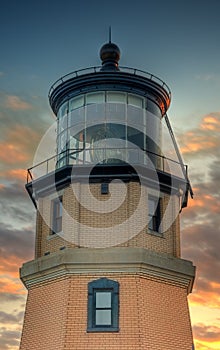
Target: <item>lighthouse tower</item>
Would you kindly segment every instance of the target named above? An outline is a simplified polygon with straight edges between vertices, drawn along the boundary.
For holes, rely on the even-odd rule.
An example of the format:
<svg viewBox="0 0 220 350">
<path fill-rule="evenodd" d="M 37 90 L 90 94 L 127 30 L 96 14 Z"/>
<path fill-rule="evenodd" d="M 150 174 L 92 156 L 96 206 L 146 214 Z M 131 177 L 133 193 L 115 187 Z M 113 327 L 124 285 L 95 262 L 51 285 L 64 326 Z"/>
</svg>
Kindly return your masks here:
<svg viewBox="0 0 220 350">
<path fill-rule="evenodd" d="M 169 88 L 163 81 L 151 74 L 133 68 L 119 67 L 120 51 L 118 47 L 110 41 L 100 49 L 101 67 L 93 67 L 70 73 L 54 83 L 49 92 L 49 101 L 57 120 L 56 155 L 29 169 L 26 188 L 37 210 L 35 259 L 24 264 L 20 270 L 21 279 L 27 289 L 28 293 L 20 350 L 86 350 L 102 350 L 106 349 L 125 350 L 191 350 L 193 342 L 187 297 L 193 286 L 195 269 L 191 262 L 182 259 L 180 255 L 180 233 L 179 218 L 182 208 L 187 206 L 188 192 L 192 192 L 186 169 L 183 163 L 167 116 L 171 95 Z"/>
</svg>

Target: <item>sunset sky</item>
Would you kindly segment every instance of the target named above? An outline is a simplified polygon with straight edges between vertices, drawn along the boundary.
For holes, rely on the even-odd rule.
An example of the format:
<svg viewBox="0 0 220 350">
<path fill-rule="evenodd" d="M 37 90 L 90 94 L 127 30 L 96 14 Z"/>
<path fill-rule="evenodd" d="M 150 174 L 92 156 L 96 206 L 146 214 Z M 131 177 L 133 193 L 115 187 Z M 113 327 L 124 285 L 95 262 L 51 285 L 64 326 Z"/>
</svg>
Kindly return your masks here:
<svg viewBox="0 0 220 350">
<path fill-rule="evenodd" d="M 0 38 L 1 42 L 0 67 L 0 242 L 0 350 L 18 350 L 26 298 L 26 291 L 18 277 L 18 271 L 23 262 L 33 259 L 34 251 L 35 210 L 24 188 L 26 180 L 26 169 L 32 166 L 34 156 L 37 146 L 45 132 L 55 120 L 48 102 L 48 91 L 53 82 L 66 73 L 82 68 L 99 65 L 99 49 L 108 39 L 108 26 L 112 25 L 112 40 L 120 47 L 122 54 L 120 64 L 151 72 L 166 82 L 172 91 L 172 101 L 168 114 L 185 162 L 189 167 L 189 174 L 195 195 L 181 215 L 181 227 L 182 257 L 193 261 L 198 268 L 193 291 L 189 298 L 192 324 L 196 350 L 209 350 L 220 349 L 220 150 L 220 0 L 178 0 L 156 1 L 138 0 L 134 1 L 74 0 L 10 0 L 0 2 Z"/>
</svg>

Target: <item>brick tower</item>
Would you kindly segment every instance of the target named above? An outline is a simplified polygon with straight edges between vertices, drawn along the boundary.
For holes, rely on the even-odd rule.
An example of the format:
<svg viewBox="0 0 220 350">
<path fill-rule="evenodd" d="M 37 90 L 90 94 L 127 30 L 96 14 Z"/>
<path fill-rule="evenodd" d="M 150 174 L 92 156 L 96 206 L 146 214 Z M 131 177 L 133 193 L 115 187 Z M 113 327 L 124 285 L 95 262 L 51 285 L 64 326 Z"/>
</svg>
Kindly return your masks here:
<svg viewBox="0 0 220 350">
<path fill-rule="evenodd" d="M 180 238 L 179 213 L 187 204 L 188 193 L 191 189 L 186 170 L 184 166 L 166 113 L 170 105 L 171 95 L 168 86 L 162 81 L 151 74 L 127 67 L 119 67 L 120 49 L 110 41 L 101 48 L 100 54 L 102 66 L 85 69 L 71 73 L 57 81 L 51 88 L 49 94 L 50 105 L 57 118 L 56 156 L 48 159 L 28 170 L 28 180 L 26 188 L 37 210 L 35 259 L 24 264 L 20 270 L 21 279 L 28 291 L 27 301 L 20 350 L 103 350 L 107 349 L 124 350 L 192 350 L 193 343 L 187 296 L 192 291 L 195 269 L 191 262 L 180 258 Z"/>
</svg>

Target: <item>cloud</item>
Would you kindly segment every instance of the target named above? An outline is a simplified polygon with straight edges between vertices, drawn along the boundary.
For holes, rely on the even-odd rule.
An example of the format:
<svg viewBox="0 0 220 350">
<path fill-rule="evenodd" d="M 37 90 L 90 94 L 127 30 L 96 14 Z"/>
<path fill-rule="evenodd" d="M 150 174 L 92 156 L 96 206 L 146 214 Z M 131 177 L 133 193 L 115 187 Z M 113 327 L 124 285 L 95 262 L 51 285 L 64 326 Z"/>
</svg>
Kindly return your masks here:
<svg viewBox="0 0 220 350">
<path fill-rule="evenodd" d="M 19 230 L 7 228 L 5 224 L 1 224 L 0 231 L 0 247 L 1 257 L 7 259 L 12 256 L 11 264 L 13 265 L 16 258 L 18 259 L 27 260 L 33 258 L 34 242 L 34 234 L 33 230 L 26 228 Z M 10 260 L 9 263 L 10 265 Z"/>
<path fill-rule="evenodd" d="M 19 149 L 22 147 L 17 148 L 15 145 L 11 144 L 4 143 L 0 143 L 0 161 L 4 163 L 13 165 L 14 164 L 26 163 L 29 158 L 28 154 L 26 154 Z"/>
<path fill-rule="evenodd" d="M 219 149 L 220 145 L 220 140 L 219 136 L 220 128 L 220 112 L 214 112 L 216 113 L 211 113 L 203 117 L 203 118 L 198 128 L 193 129 L 186 132 L 178 135 L 178 139 L 180 146 L 181 152 L 185 155 L 189 155 L 190 157 L 195 156 L 207 155 L 213 153 Z"/>
<path fill-rule="evenodd" d="M 0 286 L 1 293 L 18 294 L 25 294 L 26 292 L 26 291 L 23 286 L 21 282 L 18 278 L 12 278 L 3 275 L 2 277 L 1 275 Z"/>
<path fill-rule="evenodd" d="M 24 259 L 23 258 L 19 258 L 13 255 L 11 255 L 6 258 L 5 257 L 1 257 L 0 262 L 0 275 L 3 275 L 7 273 L 7 275 L 9 275 L 12 277 L 18 277 L 19 271 L 19 267 L 21 266 L 24 261 Z"/>
<path fill-rule="evenodd" d="M 18 346 L 19 346 L 21 332 L 20 331 L 16 331 L 8 330 L 7 329 L 3 327 L 0 331 L 0 346 L 1 350 L 11 350 L 13 347 Z"/>
<path fill-rule="evenodd" d="M 212 187 L 216 188 L 220 182 L 220 155 L 218 155 L 214 161 L 210 164 L 209 169 L 209 173 L 211 180 Z M 219 189 L 217 187 L 217 189 L 219 193 Z"/>
<path fill-rule="evenodd" d="M 14 111 L 20 110 L 19 111 L 29 110 L 33 108 L 32 105 L 27 102 L 23 101 L 19 96 L 11 95 L 6 95 L 5 100 L 5 107 Z"/>
<path fill-rule="evenodd" d="M 220 113 L 218 112 L 219 113 L 215 112 L 217 113 L 212 113 L 204 117 L 202 122 L 201 127 L 200 125 L 201 130 L 209 130 L 219 132 L 220 130 Z"/>
<path fill-rule="evenodd" d="M 10 313 L 10 314 L 3 311 L 0 311 L 0 323 L 5 324 L 10 324 L 10 323 L 12 324 L 21 323 L 23 319 L 24 313 L 23 311 L 19 312 L 15 314 Z"/>
<path fill-rule="evenodd" d="M 193 200 L 189 199 L 188 208 L 183 211 L 181 217 L 182 231 L 181 229 L 182 241 L 182 257 L 193 261 L 197 268 L 196 278 L 192 294 L 190 296 L 190 301 L 191 305 L 201 305 L 213 308 L 220 308 L 220 261 L 219 257 L 220 245 L 220 191 L 219 187 L 220 179 L 220 159 L 219 142 L 220 120 L 220 113 L 211 113 L 204 117 L 198 129 L 189 131 L 186 135 L 194 134 L 194 141 L 198 136 L 201 137 L 199 146 L 195 149 L 188 153 L 189 165 L 191 161 L 193 166 L 197 158 L 201 156 L 202 162 L 197 171 L 196 167 L 193 177 L 191 179 L 194 184 L 193 190 L 195 195 Z M 201 165 L 203 166 L 207 174 L 205 178 Z M 212 151 L 207 145 L 212 142 Z M 193 141 L 189 140 L 189 146 Z"/>
<path fill-rule="evenodd" d="M 15 98 L 0 91 L 0 103 L 1 107 L 0 116 L 1 120 L 0 137 L 0 159 L 1 167 L 0 176 L 3 177 L 9 174 L 5 174 L 5 171 L 17 169 L 24 169 L 32 166 L 34 154 L 41 139 L 45 132 L 54 121 L 51 117 L 52 113 L 49 111 L 48 106 L 44 100 L 37 99 L 33 97 L 27 97 L 26 99 L 31 101 L 31 103 L 24 102 L 22 99 L 17 96 Z M 9 108 L 6 108 L 6 104 Z"/>
<path fill-rule="evenodd" d="M 0 144 L 0 161 L 3 163 L 14 167 L 23 165 L 26 167 L 28 161 L 30 161 L 33 155 L 33 151 L 36 145 L 39 140 L 40 136 L 37 132 L 31 129 L 30 127 L 17 124 L 16 123 L 12 129 L 8 129 L 4 136 L 4 140 Z"/>
<path fill-rule="evenodd" d="M 8 180 L 13 180 L 13 182 L 18 181 L 19 181 L 23 184 L 25 183 L 27 176 L 27 170 L 25 169 L 19 168 L 15 168 L 13 169 L 9 169 L 11 170 L 4 171 L 0 173 L 0 177 L 4 178 Z M 3 183 L 2 185 L 2 189 L 4 187 Z"/>
<path fill-rule="evenodd" d="M 203 189 L 202 184 L 196 192 L 195 200 L 193 200 L 194 204 L 189 206 L 183 214 L 183 228 L 181 232 L 182 238 L 182 256 L 185 258 L 193 261 L 197 268 L 197 273 L 193 293 L 190 297 L 191 303 L 198 304 L 207 305 L 211 307 L 220 307 L 220 274 L 219 276 L 220 266 L 219 254 L 220 248 L 220 205 L 215 197 L 212 193 L 206 194 L 208 186 Z"/>
<path fill-rule="evenodd" d="M 22 304 L 25 303 L 26 298 L 24 298 L 24 295 L 17 294 L 6 292 L 0 292 L 0 300 L 1 304 L 5 303 L 18 302 L 22 302 Z"/>
<path fill-rule="evenodd" d="M 0 202 L 1 220 L 0 225 L 1 223 L 0 232 L 3 228 L 6 232 L 8 229 L 11 233 L 14 229 L 21 230 L 21 236 L 25 236 L 24 235 L 26 229 L 33 231 L 33 228 L 35 220 L 35 215 L 36 211 L 25 189 L 23 181 L 17 182 L 1 185 L 0 190 Z"/>
<path fill-rule="evenodd" d="M 215 325 L 209 326 L 208 326 L 204 324 L 200 323 L 193 326 L 193 332 L 197 340 L 201 341 L 210 342 L 220 342 L 220 327 Z"/>
</svg>

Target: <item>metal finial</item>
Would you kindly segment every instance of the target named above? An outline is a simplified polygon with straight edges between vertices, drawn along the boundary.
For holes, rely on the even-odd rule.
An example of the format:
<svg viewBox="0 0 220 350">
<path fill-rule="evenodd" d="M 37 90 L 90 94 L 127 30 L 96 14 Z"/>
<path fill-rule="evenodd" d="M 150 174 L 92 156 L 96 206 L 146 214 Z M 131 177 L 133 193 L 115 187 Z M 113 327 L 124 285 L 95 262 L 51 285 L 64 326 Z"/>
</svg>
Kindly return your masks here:
<svg viewBox="0 0 220 350">
<path fill-rule="evenodd" d="M 109 43 L 111 43 L 111 26 L 109 26 Z"/>
<path fill-rule="evenodd" d="M 120 51 L 119 47 L 115 44 L 111 42 L 111 26 L 109 26 L 109 42 L 103 45 L 100 50 L 100 57 L 102 61 L 102 66 L 101 71 L 114 70 L 119 70 L 118 66 L 118 62 L 120 58 Z"/>
</svg>

